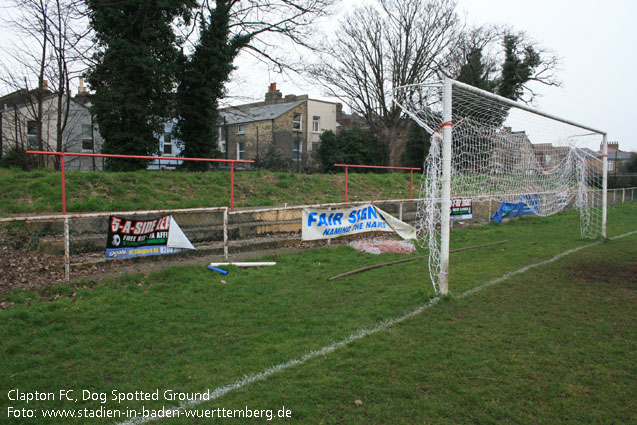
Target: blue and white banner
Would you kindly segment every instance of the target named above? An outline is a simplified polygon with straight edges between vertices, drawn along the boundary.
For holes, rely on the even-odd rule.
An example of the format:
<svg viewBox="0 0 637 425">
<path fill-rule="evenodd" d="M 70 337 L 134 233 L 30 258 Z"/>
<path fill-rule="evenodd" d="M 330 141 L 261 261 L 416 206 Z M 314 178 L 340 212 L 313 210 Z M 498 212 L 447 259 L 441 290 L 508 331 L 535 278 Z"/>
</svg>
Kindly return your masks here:
<svg viewBox="0 0 637 425">
<path fill-rule="evenodd" d="M 156 219 L 144 220 L 134 220 L 113 216 L 109 217 L 109 223 L 106 252 L 106 258 L 125 258 L 143 256 L 173 254 L 195 249 L 178 225 L 172 216 L 168 215 Z"/>
<path fill-rule="evenodd" d="M 314 240 L 327 239 L 367 232 L 395 232 L 404 239 L 416 239 L 415 228 L 401 221 L 370 204 L 338 209 L 314 208 L 303 208 L 302 240 Z"/>
<path fill-rule="evenodd" d="M 497 211 L 493 214 L 492 219 L 498 223 L 502 223 L 502 219 L 507 218 L 512 218 L 532 214 L 539 213 L 539 205 L 540 199 L 538 194 L 529 194 L 527 195 L 523 195 L 518 198 L 517 202 L 501 202 L 501 203 Z"/>
</svg>

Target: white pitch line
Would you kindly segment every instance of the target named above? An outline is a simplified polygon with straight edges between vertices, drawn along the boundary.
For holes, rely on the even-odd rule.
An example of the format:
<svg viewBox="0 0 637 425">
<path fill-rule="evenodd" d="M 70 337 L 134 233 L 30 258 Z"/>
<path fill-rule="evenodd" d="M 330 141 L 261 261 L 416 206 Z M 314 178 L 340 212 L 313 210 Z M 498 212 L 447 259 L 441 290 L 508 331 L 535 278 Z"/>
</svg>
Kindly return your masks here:
<svg viewBox="0 0 637 425">
<path fill-rule="evenodd" d="M 320 356 L 324 356 L 336 350 L 364 337 L 387 329 L 419 314 L 438 303 L 441 298 L 436 296 L 424 304 L 401 316 L 381 322 L 370 328 L 361 329 L 342 340 L 317 350 L 308 352 L 301 357 L 271 367 L 257 374 L 247 375 L 243 378 L 225 386 L 219 387 L 213 390 L 209 390 L 211 396 L 206 400 L 195 400 L 181 403 L 169 411 L 177 412 L 194 407 L 202 403 L 217 399 L 232 391 L 253 383 L 264 380 L 274 374 L 295 366 L 301 365 L 310 360 Z M 524 273 L 533 268 L 549 264 L 575 252 L 598 245 L 604 241 L 601 240 L 593 243 L 565 251 L 547 260 L 526 266 L 459 294 L 458 298 L 463 298 L 494 285 L 502 282 L 513 276 Z M 119 423 L 116 425 L 138 425 L 161 419 L 157 417 L 136 417 L 124 422 Z M 637 230 L 609 239 L 617 240 L 637 233 Z"/>
</svg>

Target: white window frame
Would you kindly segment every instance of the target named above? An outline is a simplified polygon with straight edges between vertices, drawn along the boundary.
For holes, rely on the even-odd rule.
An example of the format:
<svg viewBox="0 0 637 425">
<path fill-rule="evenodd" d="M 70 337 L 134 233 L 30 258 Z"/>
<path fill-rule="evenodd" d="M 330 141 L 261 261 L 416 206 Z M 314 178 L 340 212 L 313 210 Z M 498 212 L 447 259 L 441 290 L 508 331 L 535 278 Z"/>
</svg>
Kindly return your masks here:
<svg viewBox="0 0 637 425">
<path fill-rule="evenodd" d="M 80 147 L 82 152 L 93 152 L 94 150 L 93 127 L 88 124 L 82 124 L 82 133 L 80 143 Z M 85 147 L 85 142 L 88 143 L 89 147 Z"/>
<path fill-rule="evenodd" d="M 227 145 L 225 138 L 225 127 L 223 126 L 219 126 L 218 129 L 218 139 L 217 144 L 218 148 L 221 153 L 226 153 Z"/>
<path fill-rule="evenodd" d="M 315 133 L 319 133 L 320 131 L 320 116 L 313 116 L 312 128 L 312 132 Z"/>
<path fill-rule="evenodd" d="M 293 149 L 292 156 L 294 161 L 300 161 L 301 157 L 302 149 L 302 144 L 300 140 L 297 140 L 293 141 Z"/>
<path fill-rule="evenodd" d="M 238 124 L 237 130 L 237 134 L 245 134 L 246 128 L 246 124 Z"/>
<path fill-rule="evenodd" d="M 237 142 L 237 160 L 243 160 L 245 157 L 245 142 Z"/>
<path fill-rule="evenodd" d="M 37 149 L 38 147 L 37 128 L 37 121 L 33 120 L 27 120 L 27 132 L 26 130 L 27 138 L 27 144 L 30 150 L 31 149 Z M 32 130 L 36 132 L 33 133 Z"/>
<path fill-rule="evenodd" d="M 167 134 L 164 134 L 163 144 L 162 155 L 165 156 L 174 156 L 174 145 L 172 141 L 172 137 L 170 134 L 166 133 Z M 166 146 L 170 146 L 170 151 L 172 152 L 168 153 L 166 151 Z"/>
<path fill-rule="evenodd" d="M 301 113 L 294 113 L 292 123 L 292 127 L 293 131 L 302 131 L 303 127 L 303 121 L 302 119 L 303 117 Z"/>
</svg>

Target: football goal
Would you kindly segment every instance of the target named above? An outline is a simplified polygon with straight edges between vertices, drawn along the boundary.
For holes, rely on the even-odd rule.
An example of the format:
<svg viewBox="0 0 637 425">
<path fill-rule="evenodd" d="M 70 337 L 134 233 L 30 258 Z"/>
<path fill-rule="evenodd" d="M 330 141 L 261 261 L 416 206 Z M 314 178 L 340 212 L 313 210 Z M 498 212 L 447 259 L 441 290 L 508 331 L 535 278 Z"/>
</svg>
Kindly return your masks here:
<svg viewBox="0 0 637 425">
<path fill-rule="evenodd" d="M 607 142 L 605 132 L 537 110 L 529 106 L 453 80 L 447 80 L 400 87 L 394 90 L 394 102 L 429 134 L 430 149 L 425 161 L 421 184 L 417 228 L 418 236 L 422 245 L 429 248 L 429 270 L 434 289 L 443 294 L 448 293 L 449 249 L 450 222 L 456 211 L 467 212 L 463 207 L 487 201 L 541 216 L 547 216 L 571 207 L 580 210 L 580 231 L 583 238 L 606 237 Z"/>
</svg>

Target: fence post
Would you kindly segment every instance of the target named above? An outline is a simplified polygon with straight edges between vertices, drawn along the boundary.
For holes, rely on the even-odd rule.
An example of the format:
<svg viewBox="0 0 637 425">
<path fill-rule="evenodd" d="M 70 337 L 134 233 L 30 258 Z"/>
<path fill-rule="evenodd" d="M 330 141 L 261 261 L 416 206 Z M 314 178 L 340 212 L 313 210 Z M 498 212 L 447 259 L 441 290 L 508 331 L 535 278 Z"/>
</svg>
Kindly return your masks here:
<svg viewBox="0 0 637 425">
<path fill-rule="evenodd" d="M 231 191 L 230 198 L 231 196 L 230 205 L 230 209 L 233 210 L 234 208 L 234 162 L 231 162 L 230 166 L 231 168 Z"/>
<path fill-rule="evenodd" d="M 64 222 L 64 257 L 65 255 L 64 264 L 64 274 L 66 283 L 70 283 L 70 243 L 69 220 L 65 213 Z M 64 156 L 62 156 L 63 161 Z"/>
<path fill-rule="evenodd" d="M 410 200 L 413 199 L 413 173 L 414 169 L 410 170 Z"/>
<path fill-rule="evenodd" d="M 228 240 L 228 209 L 226 206 L 223 211 L 223 231 L 224 253 L 224 260 L 228 262 L 228 245 L 229 247 Z"/>
<path fill-rule="evenodd" d="M 345 201 L 347 204 L 348 200 L 348 168 L 346 165 L 345 170 Z"/>
<path fill-rule="evenodd" d="M 61 157 L 60 165 L 61 169 L 61 181 L 62 203 L 62 207 L 63 215 L 67 215 L 66 206 L 65 181 L 65 154 L 63 153 L 60 155 Z"/>
<path fill-rule="evenodd" d="M 328 238 L 327 243 L 327 247 L 330 248 L 331 246 L 331 238 Z M 328 211 L 331 211 L 332 208 L 330 207 L 328 207 Z M 347 168 L 346 169 L 347 171 Z"/>
</svg>

